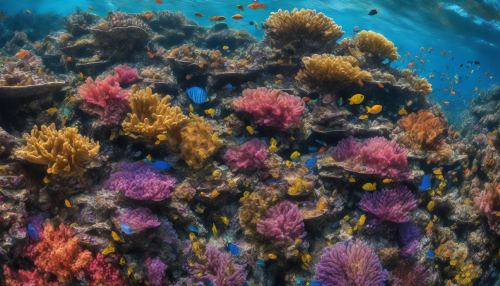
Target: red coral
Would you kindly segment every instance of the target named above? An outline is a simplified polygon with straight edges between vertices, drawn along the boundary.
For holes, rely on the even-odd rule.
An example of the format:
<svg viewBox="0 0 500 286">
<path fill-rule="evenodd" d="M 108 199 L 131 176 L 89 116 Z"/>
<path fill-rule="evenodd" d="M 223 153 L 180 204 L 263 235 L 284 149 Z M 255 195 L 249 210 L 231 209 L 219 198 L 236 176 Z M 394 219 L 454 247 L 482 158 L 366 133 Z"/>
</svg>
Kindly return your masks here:
<svg viewBox="0 0 500 286">
<path fill-rule="evenodd" d="M 17 273 L 14 272 L 4 264 L 3 269 L 5 274 L 6 280 L 7 285 L 14 286 L 56 286 L 60 284 L 55 281 L 51 282 L 45 281 L 39 272 L 35 269 L 34 271 L 24 270 L 21 269 L 17 271 Z"/>
<path fill-rule="evenodd" d="M 114 68 L 114 69 L 117 74 L 113 78 L 121 85 L 131 84 L 132 83 L 137 80 L 138 74 L 138 70 L 136 69 L 132 69 L 132 68 L 125 65 L 119 65 Z"/>
<path fill-rule="evenodd" d="M 98 254 L 96 259 L 94 259 L 86 271 L 89 275 L 92 282 L 91 286 L 104 285 L 124 285 L 125 281 L 119 270 L 114 267 L 113 265 L 108 263 L 104 261 L 104 257 L 102 254 Z"/>
<path fill-rule="evenodd" d="M 233 171 L 240 169 L 261 169 L 265 168 L 265 160 L 268 154 L 267 147 L 265 141 L 261 141 L 255 138 L 248 142 L 247 142 L 238 148 L 238 150 L 228 150 L 224 157 L 225 160 L 227 160 L 230 166 L 233 167 Z"/>
</svg>

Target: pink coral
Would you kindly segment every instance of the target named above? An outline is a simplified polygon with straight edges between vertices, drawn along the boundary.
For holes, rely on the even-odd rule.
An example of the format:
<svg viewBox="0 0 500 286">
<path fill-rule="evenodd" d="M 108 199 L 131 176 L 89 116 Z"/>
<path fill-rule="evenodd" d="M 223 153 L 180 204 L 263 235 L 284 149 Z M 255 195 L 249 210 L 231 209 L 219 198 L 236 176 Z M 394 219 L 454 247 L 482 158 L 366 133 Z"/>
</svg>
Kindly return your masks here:
<svg viewBox="0 0 500 286">
<path fill-rule="evenodd" d="M 265 168 L 265 160 L 268 154 L 267 146 L 265 142 L 255 138 L 248 142 L 247 142 L 238 148 L 238 150 L 228 150 L 224 157 L 224 159 L 228 161 L 229 165 L 233 168 L 233 172 L 239 169 L 246 169 L 248 170 L 258 168 L 256 169 L 261 169 Z"/>
<path fill-rule="evenodd" d="M 354 157 L 358 155 L 361 148 L 363 146 L 360 140 L 355 138 L 351 136 L 349 136 L 349 137 L 340 141 L 337 145 L 337 147 L 332 150 L 331 154 L 332 158 L 336 160 L 337 161 L 342 162 Z"/>
<path fill-rule="evenodd" d="M 125 85 L 130 84 L 137 80 L 138 74 L 138 70 L 136 69 L 132 69 L 132 68 L 125 65 L 119 65 L 114 68 L 114 69 L 117 74 L 114 77 L 117 82 L 121 85 Z"/>
<path fill-rule="evenodd" d="M 149 265 L 147 265 L 146 272 L 146 276 L 150 285 L 154 286 L 158 286 L 162 285 L 162 280 L 165 275 L 165 270 L 167 269 L 167 265 L 165 264 L 158 257 L 154 259 L 153 259 Z"/>
<path fill-rule="evenodd" d="M 283 201 L 269 209 L 263 217 L 257 222 L 257 231 L 268 239 L 280 241 L 287 240 L 294 240 L 298 238 L 304 238 L 307 234 L 304 229 L 304 225 L 302 216 L 297 205 L 288 201 Z"/>
<path fill-rule="evenodd" d="M 228 253 L 222 253 L 215 247 L 208 245 L 204 255 L 207 261 L 205 265 L 195 263 L 196 272 L 204 274 L 200 279 L 204 280 L 208 279 L 212 281 L 213 285 L 222 286 L 233 286 L 242 285 L 246 280 L 246 276 L 241 265 L 235 264 Z"/>
<path fill-rule="evenodd" d="M 490 229 L 500 234 L 500 217 L 496 214 L 500 212 L 500 189 L 490 190 L 492 189 L 481 192 L 479 196 L 474 199 L 476 206 L 484 213 L 487 218 Z"/>
<path fill-rule="evenodd" d="M 234 101 L 235 110 L 246 112 L 253 115 L 254 119 L 258 124 L 272 127 L 276 127 L 282 130 L 289 128 L 300 123 L 300 118 L 305 108 L 305 104 L 300 97 L 295 96 L 284 93 L 280 90 L 268 90 L 265 88 L 259 88 L 255 89 L 247 89 L 243 91 L 243 97 L 240 97 Z"/>
<path fill-rule="evenodd" d="M 409 214 L 417 207 L 417 199 L 405 185 L 400 185 L 395 188 L 389 189 L 384 189 L 381 191 L 376 191 L 372 193 L 366 191 L 359 204 L 362 210 L 369 213 L 376 217 L 372 222 L 375 224 L 379 224 L 386 221 L 389 222 L 401 223 L 409 221 Z"/>
<path fill-rule="evenodd" d="M 17 273 L 12 271 L 7 265 L 3 265 L 7 285 L 14 286 L 57 286 L 60 284 L 56 281 L 50 282 L 45 280 L 40 273 L 36 269 L 32 271 L 19 269 Z"/>
<path fill-rule="evenodd" d="M 89 277 L 90 275 L 91 284 L 92 286 L 105 285 L 125 285 L 125 280 L 118 269 L 114 267 L 114 265 L 106 262 L 103 255 L 99 253 L 89 266 L 87 270 Z"/>
<path fill-rule="evenodd" d="M 152 211 L 147 208 L 140 207 L 134 210 L 128 209 L 123 210 L 117 214 L 116 219 L 121 223 L 129 225 L 135 233 L 136 232 L 141 231 L 148 228 L 158 227 L 161 223 L 158 221 L 158 217 L 151 212 Z"/>
</svg>

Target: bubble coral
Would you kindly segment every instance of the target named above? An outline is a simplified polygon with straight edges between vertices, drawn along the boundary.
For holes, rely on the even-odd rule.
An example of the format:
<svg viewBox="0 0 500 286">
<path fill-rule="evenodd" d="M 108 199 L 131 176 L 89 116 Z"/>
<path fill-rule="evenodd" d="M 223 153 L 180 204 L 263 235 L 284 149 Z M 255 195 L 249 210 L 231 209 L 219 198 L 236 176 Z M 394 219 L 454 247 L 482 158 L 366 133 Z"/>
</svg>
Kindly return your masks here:
<svg viewBox="0 0 500 286">
<path fill-rule="evenodd" d="M 112 264 L 105 261 L 103 255 L 99 253 L 89 266 L 87 270 L 88 274 L 90 276 L 91 284 L 89 284 L 93 286 L 108 285 L 125 285 L 125 280 L 120 271 L 116 268 Z"/>
<path fill-rule="evenodd" d="M 257 169 L 261 169 L 265 168 L 265 161 L 268 154 L 267 145 L 265 141 L 262 141 L 256 138 L 253 139 L 245 143 L 238 148 L 238 150 L 228 150 L 224 157 L 224 158 L 233 169 L 233 171 L 240 169 L 244 169 L 249 170 L 257 168 Z"/>
<path fill-rule="evenodd" d="M 405 185 L 398 185 L 397 187 L 389 189 L 384 189 L 381 191 L 369 192 L 365 192 L 359 204 L 362 210 L 369 213 L 375 217 L 371 222 L 374 224 L 379 224 L 383 222 L 390 222 L 401 223 L 409 221 L 409 214 L 417 207 L 417 201 L 415 196 Z"/>
<path fill-rule="evenodd" d="M 151 228 L 158 227 L 160 223 L 157 216 L 152 213 L 148 208 L 141 207 L 134 209 L 125 209 L 117 213 L 116 218 L 119 222 L 129 225 L 135 233 L 136 232 L 141 231 L 147 228 Z"/>
<path fill-rule="evenodd" d="M 315 278 L 320 283 L 325 286 L 348 286 L 352 285 L 361 286 L 380 286 L 384 285 L 384 281 L 389 278 L 389 273 L 383 269 L 379 259 L 366 243 L 357 240 L 356 242 L 339 242 L 332 246 L 325 247 L 322 252 L 320 262 L 316 265 Z"/>
<path fill-rule="evenodd" d="M 222 141 L 218 139 L 218 133 L 213 133 L 213 127 L 209 124 L 205 122 L 204 118 L 197 115 L 194 115 L 189 123 L 184 127 L 180 131 L 182 139 L 181 150 L 181 156 L 191 168 L 197 170 L 201 169 L 209 157 L 213 155 L 222 145 Z"/>
<path fill-rule="evenodd" d="M 237 111 L 242 111 L 253 115 L 255 122 L 261 125 L 280 128 L 280 130 L 284 130 L 300 123 L 300 118 L 305 108 L 305 105 L 301 98 L 296 96 L 290 95 L 279 90 L 270 90 L 263 88 L 251 89 L 245 89 L 243 92 L 243 97 L 240 97 L 234 101 L 234 105 Z"/>
<path fill-rule="evenodd" d="M 307 234 L 304 229 L 304 225 L 302 216 L 297 205 L 289 201 L 285 200 L 267 210 L 264 216 L 260 218 L 257 224 L 257 231 L 265 237 L 274 241 L 281 241 L 294 240 L 298 238 L 303 239 Z"/>
<path fill-rule="evenodd" d="M 204 274 L 199 279 L 205 280 L 209 279 L 214 285 L 227 286 L 231 286 L 242 285 L 246 281 L 246 277 L 243 266 L 234 263 L 229 253 L 222 253 L 213 246 L 208 245 L 204 254 L 202 264 L 197 263 L 195 264 L 196 272 Z"/>
<path fill-rule="evenodd" d="M 406 148 L 420 150 L 422 149 L 427 150 L 435 150 L 437 146 L 442 144 L 441 137 L 446 129 L 446 127 L 442 119 L 434 115 L 431 111 L 427 110 L 425 111 L 421 110 L 416 113 L 411 113 L 407 116 L 402 117 L 397 123 L 403 132 L 396 130 L 392 133 L 400 145 Z"/>
<path fill-rule="evenodd" d="M 355 39 L 357 47 L 363 52 L 368 52 L 373 54 L 379 57 L 380 62 L 386 59 L 395 60 L 399 58 L 399 54 L 397 53 L 397 49 L 391 41 L 390 41 L 381 34 L 370 31 L 362 31 L 358 33 Z"/>
<path fill-rule="evenodd" d="M 146 274 L 146 276 L 150 285 L 154 286 L 158 286 L 162 285 L 162 280 L 165 275 L 165 270 L 167 269 L 167 265 L 162 262 L 158 256 L 157 258 L 153 259 L 149 265 L 147 265 Z"/>
<path fill-rule="evenodd" d="M 343 36 L 342 27 L 337 25 L 331 18 L 327 17 L 322 13 L 317 14 L 315 10 L 295 9 L 291 11 L 283 11 L 280 9 L 277 13 L 272 12 L 266 22 L 262 23 L 262 27 L 266 29 L 266 38 L 272 47 L 278 49 L 289 50 L 296 53 L 315 52 L 322 48 L 327 49 L 335 44 L 335 42 Z"/>
<path fill-rule="evenodd" d="M 100 147 L 99 142 L 95 143 L 94 140 L 90 140 L 88 138 L 78 134 L 78 129 L 74 128 L 64 128 L 58 131 L 56 129 L 55 124 L 49 126 L 41 125 L 41 132 L 36 125 L 31 131 L 31 135 L 24 134 L 27 145 L 16 151 L 17 155 L 23 157 L 30 162 L 49 166 L 46 173 L 58 175 L 62 177 L 69 177 L 86 171 L 85 167 L 98 153 Z"/>
<path fill-rule="evenodd" d="M 162 174 L 153 166 L 142 165 L 136 162 L 136 163 L 121 162 L 115 166 L 114 171 L 115 171 L 103 185 L 106 188 L 112 190 L 120 190 L 128 197 L 139 200 L 148 200 L 159 201 L 171 197 L 175 187 L 176 179 L 170 176 Z"/>
</svg>

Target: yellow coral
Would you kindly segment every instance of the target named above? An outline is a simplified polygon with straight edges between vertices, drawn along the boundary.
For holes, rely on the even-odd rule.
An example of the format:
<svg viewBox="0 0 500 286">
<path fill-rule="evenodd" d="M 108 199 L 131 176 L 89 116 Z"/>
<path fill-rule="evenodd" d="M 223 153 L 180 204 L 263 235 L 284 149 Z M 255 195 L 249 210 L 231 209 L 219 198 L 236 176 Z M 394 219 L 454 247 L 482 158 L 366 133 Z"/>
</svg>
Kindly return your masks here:
<svg viewBox="0 0 500 286">
<path fill-rule="evenodd" d="M 427 95 L 431 93 L 432 91 L 432 85 L 428 82 L 426 78 L 423 78 L 413 77 L 412 80 L 413 89 L 423 95 Z"/>
<path fill-rule="evenodd" d="M 315 10 L 294 9 L 290 12 L 280 10 L 275 13 L 271 13 L 265 23 L 262 23 L 262 27 L 266 29 L 266 37 L 269 41 L 270 45 L 275 48 L 290 50 L 300 53 L 307 51 L 314 52 L 322 48 L 325 49 L 329 46 L 335 44 L 336 41 L 342 37 L 344 33 L 341 29 L 342 27 L 337 25 L 331 18 L 327 17 L 322 13 L 317 14 Z"/>
<path fill-rule="evenodd" d="M 349 84 L 356 80 L 366 78 L 372 78 L 371 74 L 362 70 L 357 66 L 352 64 L 357 64 L 357 60 L 350 56 L 346 57 L 324 54 L 322 55 L 315 54 L 310 57 L 305 57 L 301 60 L 304 62 L 305 70 L 300 70 L 295 79 L 311 86 L 315 86 L 317 85 L 325 87 L 334 84 L 338 85 L 341 84 Z"/>
<path fill-rule="evenodd" d="M 171 107 L 168 101 L 172 98 L 167 95 L 160 101 L 158 94 L 153 94 L 151 89 L 147 86 L 146 90 L 142 90 L 134 92 L 130 100 L 132 113 L 128 113 L 126 118 L 122 125 L 124 132 L 133 137 L 148 137 L 154 140 L 159 135 L 165 135 L 172 148 L 175 148 L 180 142 L 180 127 L 189 121 L 188 117 L 184 115 L 179 107 Z"/>
<path fill-rule="evenodd" d="M 49 166 L 46 173 L 67 177 L 86 171 L 85 167 L 98 153 L 100 147 L 99 142 L 96 143 L 88 138 L 78 134 L 78 129 L 74 128 L 64 128 L 58 131 L 56 129 L 55 124 L 49 126 L 41 125 L 41 132 L 36 125 L 31 131 L 31 135 L 24 134 L 27 145 L 16 151 L 16 154 L 23 157 L 30 162 Z"/>
<path fill-rule="evenodd" d="M 202 168 L 207 159 L 217 151 L 222 145 L 222 141 L 218 139 L 218 133 L 212 133 L 214 128 L 209 124 L 205 123 L 205 120 L 197 115 L 193 115 L 192 120 L 184 127 L 180 131 L 182 139 L 181 155 L 190 167 L 198 170 Z"/>
<path fill-rule="evenodd" d="M 379 56 L 381 60 L 389 59 L 391 60 L 395 60 L 399 58 L 399 54 L 397 53 L 397 49 L 391 41 L 390 41 L 381 34 L 376 33 L 372 31 L 361 31 L 357 36 L 355 40 L 358 47 L 362 52 L 368 52 Z"/>
</svg>

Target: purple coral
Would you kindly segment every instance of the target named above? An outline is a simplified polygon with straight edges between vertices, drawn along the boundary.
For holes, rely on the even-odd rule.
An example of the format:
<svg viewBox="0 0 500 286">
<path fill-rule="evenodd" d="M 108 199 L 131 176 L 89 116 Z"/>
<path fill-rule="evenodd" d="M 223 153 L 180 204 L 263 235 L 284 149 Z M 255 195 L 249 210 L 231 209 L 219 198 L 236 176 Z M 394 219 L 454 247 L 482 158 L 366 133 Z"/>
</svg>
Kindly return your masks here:
<svg viewBox="0 0 500 286">
<path fill-rule="evenodd" d="M 320 261 L 317 265 L 315 273 L 316 280 L 324 286 L 376 286 L 383 285 L 385 280 L 389 279 L 389 273 L 383 269 L 380 261 L 378 257 L 370 248 L 367 244 L 358 240 L 355 243 L 351 241 L 347 242 L 339 242 L 332 246 L 329 246 L 323 249 Z"/>
<path fill-rule="evenodd" d="M 126 224 L 130 226 L 134 232 L 137 232 L 149 228 L 157 227 L 161 224 L 158 220 L 158 217 L 151 212 L 152 211 L 147 208 L 140 207 L 133 210 L 129 209 L 125 209 L 118 213 L 117 212 L 116 219 L 121 223 Z"/>
<path fill-rule="evenodd" d="M 149 265 L 147 265 L 146 274 L 146 276 L 150 285 L 154 286 L 158 286 L 162 285 L 162 280 L 165 275 L 165 270 L 167 269 L 167 265 L 165 264 L 158 257 L 154 259 L 153 259 Z"/>
<path fill-rule="evenodd" d="M 141 165 L 138 163 L 133 163 L 121 162 L 115 169 L 116 172 L 109 177 L 111 178 L 103 184 L 104 187 L 111 190 L 120 190 L 128 197 L 139 200 L 148 200 L 159 201 L 171 197 L 176 183 L 176 179 L 170 176 L 162 174 L 155 168 L 151 166 Z"/>
<path fill-rule="evenodd" d="M 196 272 L 205 274 L 200 279 L 204 280 L 208 279 L 212 281 L 213 285 L 224 286 L 233 286 L 242 285 L 246 280 L 246 276 L 243 270 L 243 266 L 233 263 L 233 261 L 228 253 L 222 253 L 215 247 L 208 245 L 204 255 L 206 257 L 207 261 L 205 265 L 195 264 Z"/>
<path fill-rule="evenodd" d="M 405 185 L 400 185 L 392 189 L 384 189 L 380 192 L 376 191 L 372 193 L 366 191 L 360 202 L 360 208 L 376 217 L 371 223 L 379 224 L 385 221 L 400 223 L 407 222 L 411 211 L 417 207 L 417 201 L 415 196 Z"/>
<path fill-rule="evenodd" d="M 308 234 L 305 231 L 302 215 L 300 214 L 298 206 L 288 201 L 283 201 L 269 209 L 263 217 L 257 222 L 257 230 L 259 233 L 272 240 L 278 241 L 287 240 L 294 240 L 298 238 L 302 239 Z"/>
<path fill-rule="evenodd" d="M 240 169 L 261 169 L 265 168 L 265 160 L 268 154 L 267 146 L 265 142 L 255 138 L 250 141 L 245 143 L 236 150 L 228 150 L 224 157 L 225 160 L 227 160 L 229 165 L 233 167 L 233 171 Z"/>
<path fill-rule="evenodd" d="M 177 242 L 177 238 L 178 238 L 177 234 L 174 229 L 171 222 L 168 221 L 168 219 L 164 218 L 159 220 L 161 224 L 158 230 L 158 237 L 164 242 L 169 243 L 173 243 Z"/>
<path fill-rule="evenodd" d="M 345 161 L 349 159 L 353 158 L 358 155 L 360 149 L 361 149 L 362 145 L 361 141 L 358 139 L 354 138 L 350 135 L 349 137 L 340 141 L 337 145 L 337 147 L 332 150 L 331 155 L 332 156 L 334 160 L 341 162 Z"/>
<path fill-rule="evenodd" d="M 138 75 L 138 70 L 125 65 L 119 65 L 114 68 L 114 69 L 117 74 L 114 77 L 117 82 L 121 85 L 131 84 L 132 83 L 137 79 Z"/>
</svg>

